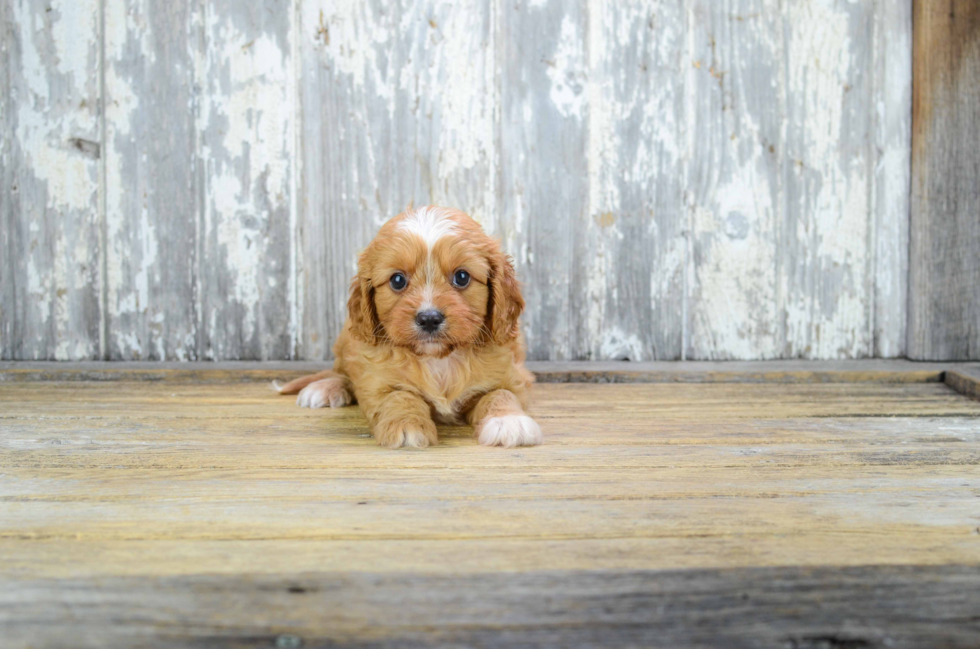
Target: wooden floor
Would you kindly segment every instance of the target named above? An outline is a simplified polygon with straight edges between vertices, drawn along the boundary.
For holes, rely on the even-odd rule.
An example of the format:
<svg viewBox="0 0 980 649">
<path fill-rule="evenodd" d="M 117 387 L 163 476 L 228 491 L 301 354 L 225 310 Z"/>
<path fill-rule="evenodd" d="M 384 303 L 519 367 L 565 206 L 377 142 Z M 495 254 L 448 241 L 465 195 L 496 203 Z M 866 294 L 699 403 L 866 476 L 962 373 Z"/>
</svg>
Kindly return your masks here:
<svg viewBox="0 0 980 649">
<path fill-rule="evenodd" d="M 39 374 L 0 381 L 0 647 L 224 646 L 261 647 L 499 647 L 980 647 L 980 403 L 939 382 L 942 372 L 901 382 L 799 383 L 705 383 L 539 384 L 532 409 L 547 437 L 542 447 L 511 450 L 480 448 L 466 428 L 444 428 L 439 446 L 422 451 L 389 451 L 375 445 L 357 408 L 308 410 L 232 373 L 184 373 L 161 380 L 106 380 L 105 374 L 48 382 Z"/>
</svg>

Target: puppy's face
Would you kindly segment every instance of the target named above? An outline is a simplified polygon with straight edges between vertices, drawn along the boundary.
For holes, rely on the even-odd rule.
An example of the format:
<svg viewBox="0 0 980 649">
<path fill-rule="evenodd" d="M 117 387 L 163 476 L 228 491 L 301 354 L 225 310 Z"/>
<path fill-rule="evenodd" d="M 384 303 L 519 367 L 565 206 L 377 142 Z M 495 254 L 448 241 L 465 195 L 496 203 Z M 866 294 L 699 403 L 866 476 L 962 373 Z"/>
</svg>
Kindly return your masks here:
<svg viewBox="0 0 980 649">
<path fill-rule="evenodd" d="M 499 245 L 485 234 L 477 223 L 461 212 L 437 207 L 422 207 L 401 214 L 384 225 L 359 260 L 358 276 L 352 285 L 349 306 L 352 333 L 360 339 L 376 344 L 387 344 L 407 348 L 422 356 L 445 356 L 455 349 L 494 342 L 504 344 L 517 335 L 517 319 L 524 306 L 511 262 L 499 249 Z"/>
</svg>

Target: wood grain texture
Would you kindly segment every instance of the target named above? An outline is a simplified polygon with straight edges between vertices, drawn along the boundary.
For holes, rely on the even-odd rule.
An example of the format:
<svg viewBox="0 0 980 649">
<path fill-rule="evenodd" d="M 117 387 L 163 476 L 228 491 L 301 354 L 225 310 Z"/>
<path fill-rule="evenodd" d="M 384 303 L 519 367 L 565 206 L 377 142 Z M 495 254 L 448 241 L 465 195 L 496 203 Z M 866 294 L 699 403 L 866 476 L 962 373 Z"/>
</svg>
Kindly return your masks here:
<svg viewBox="0 0 980 649">
<path fill-rule="evenodd" d="M 333 343 L 345 319 L 350 280 L 356 273 L 356 257 L 383 223 L 408 206 L 433 203 L 460 207 L 493 230 L 496 196 L 494 59 L 491 3 L 473 1 L 453 3 L 425 0 L 378 4 L 305 0 L 302 4 L 302 55 L 303 175 L 300 309 L 303 323 L 299 346 L 301 358 L 330 358 Z"/>
<path fill-rule="evenodd" d="M 97 0 L 59 1 L 19 0 L 4 3 L 1 13 L 3 71 L 0 80 L 0 183 L 0 359 L 91 359 L 100 357 L 100 278 L 99 193 L 101 129 L 98 116 L 101 99 L 99 68 L 100 50 L 100 6 Z"/>
<path fill-rule="evenodd" d="M 980 6 L 967 0 L 915 0 L 914 52 L 915 72 L 912 161 L 912 212 L 910 240 L 909 357 L 920 359 L 971 359 L 980 354 L 980 182 L 980 131 L 975 127 L 980 120 Z"/>
<path fill-rule="evenodd" d="M 583 319 L 588 309 L 586 287 L 590 271 L 576 261 L 589 259 L 586 240 L 589 230 L 589 132 L 588 59 L 589 25 L 586 1 L 547 0 L 543 2 L 501 2 L 499 22 L 500 150 L 501 224 L 497 227 L 505 248 L 514 258 L 529 306 L 522 319 L 531 357 L 563 360 L 587 356 L 578 336 L 588 327 Z M 598 276 L 593 280 L 602 286 L 606 280 Z"/>
<path fill-rule="evenodd" d="M 467 427 L 443 427 L 440 445 L 423 452 L 392 452 L 376 446 L 358 409 L 302 410 L 259 383 L 167 381 L 0 383 L 0 624 L 10 647 L 97 646 L 267 646 L 283 633 L 298 635 L 309 646 L 716 646 L 879 647 L 970 646 L 975 640 L 980 557 L 975 522 L 980 405 L 940 383 L 552 385 L 537 385 L 531 411 L 547 434 L 542 447 L 507 450 L 480 448 Z"/>
<path fill-rule="evenodd" d="M 246 3 L 225 0 L 203 3 L 204 43 L 196 83 L 201 85 L 197 121 L 200 142 L 198 156 L 204 183 L 204 201 L 197 233 L 200 256 L 197 283 L 200 317 L 199 357 L 211 359 L 281 359 L 294 357 L 296 341 L 295 283 L 296 209 L 294 199 L 296 166 L 297 89 L 293 39 L 298 38 L 292 0 L 268 0 Z"/>
<path fill-rule="evenodd" d="M 912 2 L 880 2 L 875 5 L 874 30 L 874 87 L 872 100 L 875 108 L 872 159 L 874 163 L 873 196 L 874 232 L 874 356 L 888 358 L 905 356 L 907 340 L 911 161 L 912 109 Z"/>
<path fill-rule="evenodd" d="M 0 593 L 4 621 L 11 621 L 11 648 L 72 645 L 76 647 L 169 646 L 259 647 L 286 646 L 284 635 L 315 647 L 624 647 L 651 646 L 688 647 L 793 647 L 804 649 L 831 647 L 973 647 L 979 628 L 972 603 L 980 593 L 978 569 L 973 565 L 932 568 L 879 566 L 844 569 L 770 569 L 678 571 L 649 573 L 594 572 L 590 573 L 545 572 L 517 575 L 478 575 L 456 576 L 306 573 L 288 577 L 214 577 L 83 579 L 15 582 Z M 70 629 L 55 612 L 72 614 L 79 619 Z M 97 594 L 99 606 L 87 604 Z"/>
<path fill-rule="evenodd" d="M 980 400 L 980 368 L 976 367 L 965 367 L 952 370 L 949 370 L 944 373 L 944 382 L 953 389 L 964 395 L 975 399 Z"/>
<path fill-rule="evenodd" d="M 200 54 L 201 34 L 199 7 L 191 3 L 163 3 L 152 0 L 105 0 L 106 180 L 106 357 L 113 360 L 185 360 L 199 358 L 200 320 L 197 297 L 200 253 L 198 237 L 204 183 L 197 157 L 199 142 L 195 119 L 198 110 L 196 64 Z"/>
<path fill-rule="evenodd" d="M 661 361 L 639 362 L 605 361 L 532 361 L 527 364 L 539 383 L 907 383 L 940 382 L 951 372 L 974 372 L 980 370 L 980 363 L 929 363 L 890 359 L 885 360 L 833 361 Z M 0 362 L 0 382 L 51 381 L 190 381 L 203 383 L 230 382 L 269 382 L 275 379 L 286 380 L 330 368 L 331 363 L 309 361 L 265 362 L 131 362 L 123 364 L 112 362 Z"/>
<path fill-rule="evenodd" d="M 584 245 L 583 270 L 573 277 L 573 287 L 582 296 L 576 309 L 579 333 L 574 358 L 644 360 L 681 357 L 685 327 L 684 316 L 688 254 L 683 167 L 690 124 L 685 115 L 685 76 L 688 65 L 684 4 L 672 0 L 661 2 L 598 2 L 589 4 L 587 112 L 588 118 L 588 218 L 578 226 Z"/>
<path fill-rule="evenodd" d="M 692 31 L 690 59 L 685 65 L 690 86 L 688 93 L 689 161 L 687 187 L 690 196 L 691 280 L 686 358 L 774 358 L 801 355 L 786 348 L 784 283 L 779 275 L 791 270 L 782 256 L 786 251 L 779 238 L 785 224 L 795 222 L 796 215 L 787 213 L 783 198 L 784 122 L 786 111 L 784 20 L 778 3 L 767 1 L 691 2 L 687 21 Z"/>
<path fill-rule="evenodd" d="M 393 4 L 299 0 L 168 4 L 152 0 L 93 0 L 45 5 L 20 0 L 5 7 L 4 138 L 4 193 L 0 355 L 13 359 L 326 359 L 342 321 L 357 254 L 383 222 L 412 202 L 450 204 L 474 215 L 515 257 L 528 302 L 524 325 L 532 359 L 628 359 L 632 360 L 897 357 L 906 351 L 911 20 L 907 3 L 751 0 L 623 2 L 401 0 Z M 72 86 L 74 108 L 52 108 L 68 72 L 44 57 L 69 49 L 86 83 Z M 47 189 L 67 195 L 39 221 L 41 176 Z M 19 123 L 21 113 L 41 120 L 30 143 Z M 67 39 L 62 12 L 89 31 Z M 41 95 L 24 93 L 40 81 L 49 85 Z"/>
<path fill-rule="evenodd" d="M 786 355 L 793 357 L 864 357 L 873 354 L 873 260 L 871 198 L 873 174 L 871 144 L 874 135 L 872 113 L 867 109 L 873 96 L 873 3 L 865 3 L 805 2 L 785 5 L 789 33 L 786 57 L 785 213 L 781 238 L 785 262 L 781 279 L 784 283 Z"/>
</svg>

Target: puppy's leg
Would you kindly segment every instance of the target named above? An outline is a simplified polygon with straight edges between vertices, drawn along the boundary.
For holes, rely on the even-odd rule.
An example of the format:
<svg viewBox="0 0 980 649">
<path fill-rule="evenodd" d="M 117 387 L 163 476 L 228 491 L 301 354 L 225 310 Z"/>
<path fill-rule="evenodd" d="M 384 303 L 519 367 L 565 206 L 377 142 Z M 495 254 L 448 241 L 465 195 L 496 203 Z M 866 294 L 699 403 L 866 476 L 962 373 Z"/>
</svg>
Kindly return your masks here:
<svg viewBox="0 0 980 649">
<path fill-rule="evenodd" d="M 436 427 L 430 415 L 430 407 L 422 398 L 413 393 L 396 390 L 377 400 L 371 399 L 361 400 L 361 406 L 371 425 L 372 433 L 380 445 L 390 448 L 409 447 L 424 448 L 438 443 Z"/>
<path fill-rule="evenodd" d="M 289 395 L 298 393 L 309 384 L 322 379 L 340 376 L 331 370 L 325 370 L 318 373 L 304 376 L 296 379 L 285 384 L 280 384 L 278 380 L 273 381 L 271 385 L 272 389 L 282 395 Z"/>
<path fill-rule="evenodd" d="M 352 396 L 353 391 L 349 379 L 344 376 L 331 371 L 325 371 L 320 373 L 299 378 L 283 386 L 278 386 L 275 382 L 272 387 L 282 394 L 294 394 L 298 392 L 297 405 L 310 408 L 339 407 L 350 405 L 354 400 Z"/>
<path fill-rule="evenodd" d="M 533 419 L 526 415 L 518 398 L 512 391 L 500 389 L 484 395 L 467 414 L 467 419 L 474 427 L 479 443 L 483 445 L 510 447 L 539 445 L 543 438 L 540 427 Z"/>
</svg>

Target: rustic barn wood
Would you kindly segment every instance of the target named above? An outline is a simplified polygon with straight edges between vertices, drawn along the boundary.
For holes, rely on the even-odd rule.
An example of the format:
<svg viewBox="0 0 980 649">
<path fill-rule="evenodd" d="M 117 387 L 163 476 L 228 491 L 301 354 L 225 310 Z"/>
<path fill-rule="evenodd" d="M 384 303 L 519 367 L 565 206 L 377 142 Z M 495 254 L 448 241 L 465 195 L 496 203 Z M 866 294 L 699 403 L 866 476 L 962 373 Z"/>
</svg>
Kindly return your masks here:
<svg viewBox="0 0 980 649">
<path fill-rule="evenodd" d="M 258 374 L 237 383 L 228 368 L 196 380 L 185 373 L 156 381 L 5 381 L 0 384 L 0 622 L 6 647 L 269 646 L 286 633 L 312 646 L 627 646 L 966 647 L 975 643 L 980 582 L 975 490 L 980 458 L 980 401 L 964 397 L 932 376 L 911 383 L 879 382 L 870 370 L 859 383 L 540 384 L 531 411 L 547 434 L 541 447 L 505 450 L 479 447 L 466 427 L 444 427 L 439 445 L 423 452 L 391 452 L 375 445 L 357 408 L 309 410 L 271 392 Z M 975 366 L 953 371 L 979 377 Z"/>
<path fill-rule="evenodd" d="M 0 150 L 0 359 L 100 358 L 101 354 L 100 330 L 104 315 L 100 298 L 102 239 L 99 232 L 102 133 L 99 115 L 102 97 L 100 82 L 100 0 L 77 0 L 54 10 L 48 0 L 21 0 L 0 6 Z"/>
<path fill-rule="evenodd" d="M 980 352 L 980 163 L 980 35 L 980 4 L 970 0 L 915 0 L 914 52 L 915 70 L 912 161 L 913 165 L 910 254 L 909 357 L 920 359 L 962 360 L 976 358 Z"/>
<path fill-rule="evenodd" d="M 564 1 L 339 3 L 322 0 L 187 3 L 144 0 L 12 0 L 1 9 L 4 73 L 0 80 L 4 192 L 0 193 L 0 357 L 37 360 L 326 359 L 340 326 L 357 254 L 384 220 L 411 203 L 444 203 L 469 211 L 513 253 L 529 300 L 524 325 L 533 359 L 724 359 L 901 357 L 906 351 L 911 74 L 911 8 L 907 2 L 773 2 L 761 0 Z"/>
<path fill-rule="evenodd" d="M 980 371 L 979 363 L 930 363 L 894 360 L 837 361 L 656 361 L 635 363 L 618 361 L 532 361 L 527 364 L 539 383 L 898 383 L 948 382 L 951 375 L 971 376 Z M 268 362 L 130 362 L 123 364 L 112 362 L 9 362 L 0 362 L 0 382 L 49 381 L 190 381 L 202 383 L 241 382 L 287 380 L 329 368 L 332 363 L 305 361 Z"/>
<path fill-rule="evenodd" d="M 276 647 L 289 646 L 345 648 L 426 647 L 688 647 L 832 649 L 886 647 L 971 649 L 980 630 L 974 602 L 980 597 L 980 568 L 974 565 L 943 566 L 869 566 L 841 568 L 764 568 L 651 572 L 567 571 L 469 575 L 302 573 L 287 577 L 270 575 L 81 578 L 15 582 L 0 590 L 1 618 L 17 621 L 7 638 L 11 648 L 61 646 L 86 647 Z M 86 611 L 71 628 L 63 624 L 56 610 Z"/>
<path fill-rule="evenodd" d="M 105 35 L 105 147 L 104 226 L 105 266 L 103 270 L 105 323 L 103 357 L 107 359 L 198 359 L 200 327 L 197 294 L 199 289 L 201 252 L 198 236 L 205 179 L 198 162 L 201 133 L 196 122 L 198 45 L 201 36 L 193 27 L 196 17 L 192 3 L 160 3 L 149 0 L 103 0 Z"/>
</svg>

